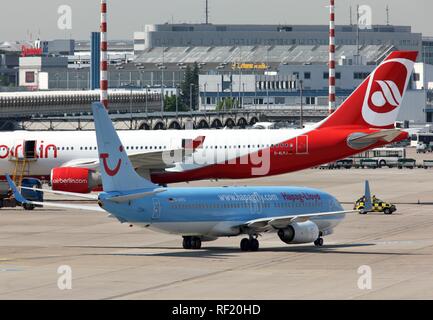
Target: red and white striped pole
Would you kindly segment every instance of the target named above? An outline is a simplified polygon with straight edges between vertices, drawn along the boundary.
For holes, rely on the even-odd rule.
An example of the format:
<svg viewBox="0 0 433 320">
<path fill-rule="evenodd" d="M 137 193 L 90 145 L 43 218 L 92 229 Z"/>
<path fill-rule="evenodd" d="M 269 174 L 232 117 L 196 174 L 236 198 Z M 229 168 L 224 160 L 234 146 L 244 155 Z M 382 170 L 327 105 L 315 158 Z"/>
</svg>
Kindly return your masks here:
<svg viewBox="0 0 433 320">
<path fill-rule="evenodd" d="M 335 110 L 336 106 L 336 93 L 335 89 L 336 79 L 336 75 L 335 68 L 336 64 L 335 59 L 335 0 L 330 0 L 330 19 L 329 30 L 330 28 L 329 35 L 329 104 L 328 109 L 329 115 Z"/>
<path fill-rule="evenodd" d="M 100 101 L 108 110 L 108 61 L 107 63 L 108 58 L 107 51 L 108 47 L 107 38 L 107 0 L 101 0 L 101 15 L 100 38 L 100 58 L 101 62 L 100 69 Z"/>
</svg>

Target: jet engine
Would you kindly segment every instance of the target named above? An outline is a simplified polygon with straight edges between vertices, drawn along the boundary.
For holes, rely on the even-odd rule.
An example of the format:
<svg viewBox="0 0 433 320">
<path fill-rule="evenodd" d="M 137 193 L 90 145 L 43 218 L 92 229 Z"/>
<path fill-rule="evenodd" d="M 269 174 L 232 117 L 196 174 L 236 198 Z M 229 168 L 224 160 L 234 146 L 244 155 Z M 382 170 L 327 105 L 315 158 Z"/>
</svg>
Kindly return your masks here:
<svg viewBox="0 0 433 320">
<path fill-rule="evenodd" d="M 88 193 L 95 189 L 101 185 L 101 179 L 100 174 L 96 172 L 89 169 L 84 168 L 68 167 L 59 167 L 51 170 L 51 185 L 53 190 L 60 191 L 72 192 L 77 193 Z"/>
<path fill-rule="evenodd" d="M 318 227 L 314 222 L 310 221 L 305 221 L 307 222 L 291 223 L 287 228 L 278 230 L 278 234 L 279 238 L 284 242 L 288 244 L 295 244 L 308 243 L 313 242 L 319 238 L 320 233 Z"/>
</svg>

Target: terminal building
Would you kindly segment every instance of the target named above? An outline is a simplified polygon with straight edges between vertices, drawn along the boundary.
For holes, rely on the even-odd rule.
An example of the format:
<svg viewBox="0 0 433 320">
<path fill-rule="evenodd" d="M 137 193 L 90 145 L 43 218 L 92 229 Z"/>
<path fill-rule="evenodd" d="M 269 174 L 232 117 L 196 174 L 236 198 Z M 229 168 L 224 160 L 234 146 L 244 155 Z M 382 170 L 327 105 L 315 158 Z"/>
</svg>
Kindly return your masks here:
<svg viewBox="0 0 433 320">
<path fill-rule="evenodd" d="M 233 46 L 279 46 L 302 45 L 327 45 L 329 41 L 329 25 L 253 25 L 209 24 L 152 24 L 144 26 L 144 31 L 134 32 L 134 51 L 136 55 L 157 47 L 210 47 Z M 360 29 L 358 34 L 356 25 L 336 25 L 336 45 L 356 45 L 357 43 L 361 46 L 374 45 L 382 45 L 393 46 L 399 50 L 416 50 L 423 53 L 423 45 L 431 46 L 428 38 L 424 44 L 422 34 L 413 32 L 410 26 L 382 25 L 374 25 L 369 29 Z M 420 61 L 424 58 L 420 56 Z"/>
</svg>

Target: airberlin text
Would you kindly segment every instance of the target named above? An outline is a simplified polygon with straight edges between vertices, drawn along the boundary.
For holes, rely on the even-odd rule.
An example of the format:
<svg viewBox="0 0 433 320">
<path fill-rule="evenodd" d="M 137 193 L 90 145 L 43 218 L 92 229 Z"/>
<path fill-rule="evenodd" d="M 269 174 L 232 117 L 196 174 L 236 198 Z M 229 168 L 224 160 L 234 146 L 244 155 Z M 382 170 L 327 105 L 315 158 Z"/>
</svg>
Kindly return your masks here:
<svg viewBox="0 0 433 320">
<path fill-rule="evenodd" d="M 39 145 L 35 147 L 34 154 L 36 158 L 58 158 L 58 149 L 56 145 L 52 144 L 44 144 L 44 141 L 41 141 Z M 0 145 L 0 159 L 5 159 L 11 157 L 19 158 L 23 157 L 24 149 L 23 144 L 17 144 L 16 146 L 10 147 L 6 145 Z"/>
</svg>

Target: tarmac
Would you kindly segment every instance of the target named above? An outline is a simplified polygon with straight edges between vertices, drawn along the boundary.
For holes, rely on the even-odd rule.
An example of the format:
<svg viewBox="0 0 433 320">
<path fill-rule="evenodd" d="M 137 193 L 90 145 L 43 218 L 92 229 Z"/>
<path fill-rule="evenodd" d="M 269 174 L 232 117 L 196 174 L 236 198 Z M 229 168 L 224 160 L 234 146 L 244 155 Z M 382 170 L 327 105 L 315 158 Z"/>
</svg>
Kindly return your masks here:
<svg viewBox="0 0 433 320">
<path fill-rule="evenodd" d="M 219 239 L 213 242 L 205 242 L 201 250 L 182 250 L 180 237 L 162 234 L 120 223 L 103 213 L 80 212 L 64 209 L 36 209 L 31 212 L 18 208 L 0 210 L 0 299 L 262 299 L 433 299 L 433 169 L 385 169 L 317 170 L 313 169 L 274 177 L 239 181 L 195 182 L 189 186 L 244 185 L 294 185 L 320 188 L 334 195 L 349 209 L 353 207 L 353 202 L 363 194 L 364 180 L 369 179 L 372 192 L 382 199 L 396 204 L 397 212 L 388 216 L 378 213 L 365 215 L 351 214 L 336 229 L 334 234 L 325 238 L 325 245 L 319 249 L 311 245 L 288 245 L 280 241 L 276 234 L 265 234 L 260 239 L 260 252 L 241 252 L 239 248 L 240 237 Z M 71 282 L 63 281 L 65 275 L 57 271 L 71 270 Z"/>
</svg>

